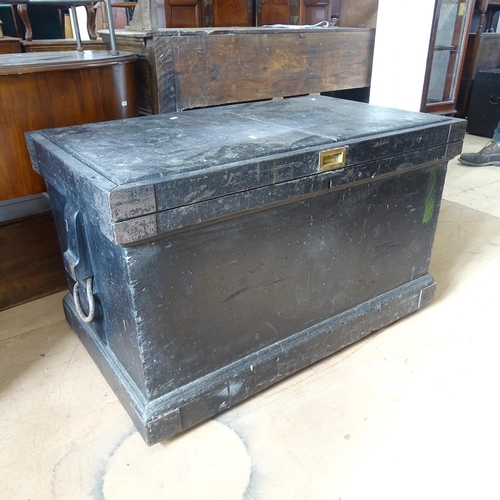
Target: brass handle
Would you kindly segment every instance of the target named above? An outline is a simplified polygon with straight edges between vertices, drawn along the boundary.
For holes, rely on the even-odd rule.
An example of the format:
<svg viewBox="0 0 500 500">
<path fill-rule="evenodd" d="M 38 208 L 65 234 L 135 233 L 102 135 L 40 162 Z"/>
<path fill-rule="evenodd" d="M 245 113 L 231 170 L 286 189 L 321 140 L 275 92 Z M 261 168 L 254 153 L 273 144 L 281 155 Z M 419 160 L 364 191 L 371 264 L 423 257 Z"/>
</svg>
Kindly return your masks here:
<svg viewBox="0 0 500 500">
<path fill-rule="evenodd" d="M 327 151 L 323 151 L 319 153 L 319 171 L 322 172 L 338 168 L 344 167 L 346 160 L 346 147 L 336 149 Z"/>
</svg>

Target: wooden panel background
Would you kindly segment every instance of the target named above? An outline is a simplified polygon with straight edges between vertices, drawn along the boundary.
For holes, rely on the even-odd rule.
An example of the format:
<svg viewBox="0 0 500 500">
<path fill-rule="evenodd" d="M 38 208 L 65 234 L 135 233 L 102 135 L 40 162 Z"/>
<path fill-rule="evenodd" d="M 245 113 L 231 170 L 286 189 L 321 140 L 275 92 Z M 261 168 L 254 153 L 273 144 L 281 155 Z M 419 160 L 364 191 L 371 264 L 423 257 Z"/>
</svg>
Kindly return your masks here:
<svg viewBox="0 0 500 500">
<path fill-rule="evenodd" d="M 207 8 L 207 17 L 204 21 L 204 26 L 251 26 L 253 21 L 253 15 L 252 0 L 218 0 L 216 1 L 212 1 Z"/>
<path fill-rule="evenodd" d="M 304 0 L 304 18 L 302 24 L 311 25 L 318 23 L 324 20 L 330 21 L 331 15 L 331 4 L 329 0 Z"/>
<path fill-rule="evenodd" d="M 157 64 L 159 112 L 164 112 L 231 103 L 370 86 L 374 39 L 374 30 L 368 29 L 351 30 L 333 29 L 329 30 L 311 30 L 259 33 L 245 32 L 209 33 L 158 37 L 155 41 Z"/>
<path fill-rule="evenodd" d="M 300 23 L 300 2 L 292 2 L 288 0 L 257 0 L 257 26 L 280 24 L 291 24 L 295 25 Z"/>
<path fill-rule="evenodd" d="M 340 9 L 339 26 L 344 27 L 352 27 L 375 28 L 376 24 L 378 8 L 378 0 L 341 0 Z M 418 1 L 414 6 L 418 9 Z M 405 22 L 403 19 L 401 22 Z"/>
<path fill-rule="evenodd" d="M 165 3 L 166 27 L 176 27 L 180 28 L 189 27 L 199 27 L 203 25 L 202 19 L 201 6 L 199 0 L 166 0 Z"/>
</svg>

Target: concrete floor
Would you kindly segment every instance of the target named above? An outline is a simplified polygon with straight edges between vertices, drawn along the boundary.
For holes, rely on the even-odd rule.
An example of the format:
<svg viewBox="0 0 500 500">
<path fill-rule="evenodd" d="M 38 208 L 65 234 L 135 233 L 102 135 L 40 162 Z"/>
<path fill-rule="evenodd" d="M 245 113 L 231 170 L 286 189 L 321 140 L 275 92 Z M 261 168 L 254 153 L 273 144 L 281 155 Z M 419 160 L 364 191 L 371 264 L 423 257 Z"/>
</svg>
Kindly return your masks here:
<svg viewBox="0 0 500 500">
<path fill-rule="evenodd" d="M 437 296 L 429 306 L 320 362 L 175 439 L 148 448 L 76 336 L 65 322 L 61 306 L 61 293 L 0 313 L 0 499 L 65 499 L 124 500 L 187 499 L 268 500 L 272 499 L 385 500 L 443 500 L 500 499 L 500 412 L 498 383 L 500 379 L 500 326 L 497 314 L 500 307 L 500 167 L 469 168 L 452 161 L 449 169 L 430 271 L 438 283 Z M 487 140 L 467 135 L 464 151 L 477 151 Z"/>
</svg>

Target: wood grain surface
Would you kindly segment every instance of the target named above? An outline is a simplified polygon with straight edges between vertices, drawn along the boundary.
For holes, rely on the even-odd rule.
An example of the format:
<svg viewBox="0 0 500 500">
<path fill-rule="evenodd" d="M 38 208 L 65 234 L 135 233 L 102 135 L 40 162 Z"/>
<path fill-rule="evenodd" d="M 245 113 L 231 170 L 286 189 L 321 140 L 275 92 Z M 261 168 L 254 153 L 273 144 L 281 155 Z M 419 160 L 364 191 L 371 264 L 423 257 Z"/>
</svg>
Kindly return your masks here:
<svg viewBox="0 0 500 500">
<path fill-rule="evenodd" d="M 24 40 L 22 44 L 24 52 L 37 52 L 60 51 L 76 51 L 77 47 L 76 41 L 72 39 L 59 39 L 55 40 L 37 40 L 29 42 Z M 84 50 L 106 50 L 106 44 L 101 40 L 85 40 L 81 42 Z"/>
<path fill-rule="evenodd" d="M 251 26 L 253 21 L 253 15 L 252 2 L 247 0 L 217 0 L 219 1 L 211 2 L 210 4 L 206 9 L 207 18 L 205 20 L 205 25 L 218 26 Z"/>
<path fill-rule="evenodd" d="M 0 54 L 4 54 L 19 53 L 21 52 L 21 39 L 17 38 L 9 37 L 5 36 L 0 39 Z"/>
<path fill-rule="evenodd" d="M 500 42 L 500 33 L 484 33 L 481 34 L 476 65 L 474 69 L 474 75 L 478 71 L 493 69 L 498 69 L 500 66 L 500 52 L 499 48 Z"/>
<path fill-rule="evenodd" d="M 52 213 L 48 212 L 11 223 L 0 224 L 0 278 L 0 310 L 63 290 L 68 287 L 66 279 Z"/>
<path fill-rule="evenodd" d="M 117 36 L 118 48 L 137 53 L 139 60 L 135 63 L 139 105 L 142 114 L 172 112 L 190 108 L 302 94 L 368 87 L 370 82 L 375 30 L 354 28 L 304 29 L 291 30 L 256 27 L 244 28 L 210 28 L 162 29 L 154 32 L 142 31 L 118 31 Z M 106 31 L 100 31 L 101 36 L 108 44 L 109 36 Z"/>
<path fill-rule="evenodd" d="M 59 71 L 62 69 L 80 69 L 92 67 L 105 66 L 116 64 L 129 63 L 135 61 L 135 55 L 124 52 L 116 56 L 110 54 L 110 52 L 98 50 L 78 52 L 69 50 L 61 52 L 53 51 L 38 53 L 6 54 L 1 56 L 0 61 L 0 75 L 19 74 L 24 74 L 36 72 Z"/>
<path fill-rule="evenodd" d="M 378 9 L 378 4 L 379 0 L 342 0 L 340 6 L 339 26 L 346 27 L 356 27 L 375 28 L 376 24 Z"/>
<path fill-rule="evenodd" d="M 367 30 L 276 31 L 267 33 L 245 32 L 212 33 L 206 36 L 175 36 L 158 38 L 156 52 L 162 54 L 165 61 L 157 64 L 160 112 L 171 111 L 222 104 L 322 92 L 350 88 L 366 87 L 370 83 L 374 37 L 374 30 Z M 175 103 L 166 102 L 166 96 L 172 98 L 172 85 L 175 89 Z M 171 78 L 175 67 L 175 83 Z"/>
<path fill-rule="evenodd" d="M 2 147 L 0 158 L 0 201 L 43 192 L 45 188 L 44 180 L 32 169 L 24 135 L 28 131 L 137 116 L 137 104 L 133 68 L 134 56 L 130 54 L 114 60 L 104 52 L 95 51 L 88 64 L 76 61 L 74 53 L 17 54 L 30 57 L 17 59 L 14 55 L 1 56 L 5 64 L 0 71 L 0 143 Z M 62 56 L 62 64 L 57 68 L 57 56 Z M 49 70 L 41 71 L 44 60 Z"/>
</svg>

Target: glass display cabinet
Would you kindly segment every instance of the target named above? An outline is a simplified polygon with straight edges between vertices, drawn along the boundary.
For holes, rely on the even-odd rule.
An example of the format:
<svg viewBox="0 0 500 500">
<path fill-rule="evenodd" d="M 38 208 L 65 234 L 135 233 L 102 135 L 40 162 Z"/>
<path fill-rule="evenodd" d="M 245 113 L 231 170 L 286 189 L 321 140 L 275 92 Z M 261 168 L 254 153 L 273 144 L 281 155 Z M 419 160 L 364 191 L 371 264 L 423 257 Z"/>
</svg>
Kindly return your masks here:
<svg viewBox="0 0 500 500">
<path fill-rule="evenodd" d="M 456 105 L 467 40 L 475 0 L 437 0 L 435 10 L 427 66 L 421 109 L 422 111 L 449 115 L 456 114 Z"/>
</svg>

